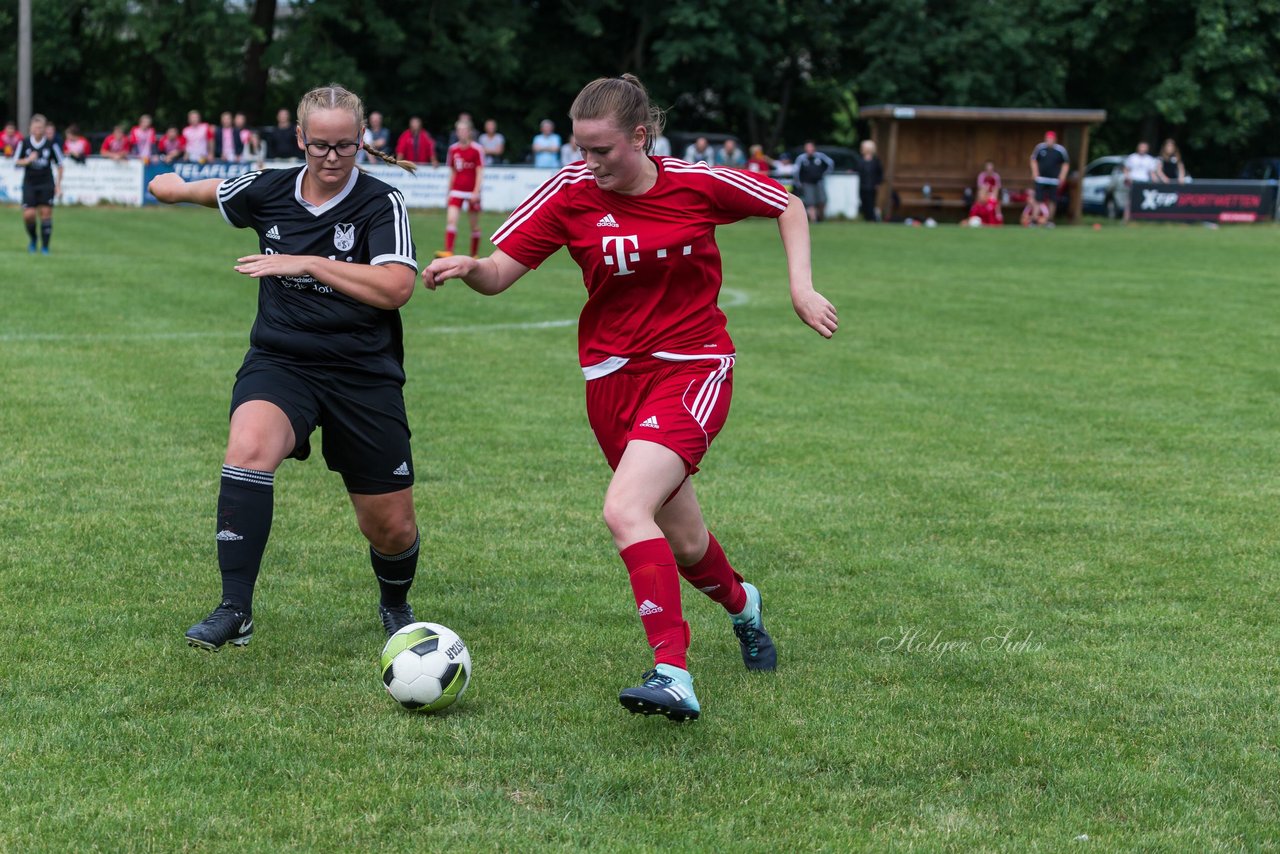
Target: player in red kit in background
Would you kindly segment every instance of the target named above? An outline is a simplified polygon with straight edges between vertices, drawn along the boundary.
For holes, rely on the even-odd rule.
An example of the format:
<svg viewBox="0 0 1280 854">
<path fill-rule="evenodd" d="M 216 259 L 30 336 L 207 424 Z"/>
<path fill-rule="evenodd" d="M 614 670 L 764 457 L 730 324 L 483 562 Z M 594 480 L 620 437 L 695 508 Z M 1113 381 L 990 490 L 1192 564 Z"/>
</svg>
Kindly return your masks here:
<svg viewBox="0 0 1280 854">
<path fill-rule="evenodd" d="M 471 228 L 470 255 L 475 256 L 478 251 L 480 238 L 479 221 L 484 158 L 484 149 L 474 140 L 474 128 L 470 121 L 459 121 L 455 126 L 457 141 L 448 148 L 446 159 L 450 172 L 449 187 L 446 210 L 445 249 L 435 255 L 442 258 L 452 256 L 456 239 L 459 213 L 463 204 L 467 205 Z"/>
<path fill-rule="evenodd" d="M 687 665 L 689 629 L 682 615 L 679 580 L 682 576 L 730 613 L 746 667 L 756 671 L 776 668 L 776 649 L 761 620 L 761 593 L 734 571 L 717 541 L 708 533 L 690 479 L 725 421 L 731 395 L 735 351 L 716 301 L 723 280 L 714 227 L 754 216 L 777 218 L 786 256 L 793 308 L 804 322 L 826 338 L 838 328 L 835 308 L 812 287 L 807 216 L 800 201 L 766 176 L 647 155 L 664 119 L 635 76 L 592 81 L 578 96 L 569 112 L 583 161 L 564 168 L 519 206 L 492 238 L 498 249 L 484 260 L 458 257 L 436 260 L 423 271 L 424 285 L 430 289 L 457 277 L 481 294 L 498 294 L 565 245 L 582 270 L 589 297 L 579 320 L 579 359 L 585 376 L 588 419 L 614 474 L 604 500 L 604 517 L 629 574 L 634 599 L 656 663 L 638 686 L 620 692 L 620 703 L 631 712 L 663 715 L 680 722 L 701 714 Z"/>
</svg>

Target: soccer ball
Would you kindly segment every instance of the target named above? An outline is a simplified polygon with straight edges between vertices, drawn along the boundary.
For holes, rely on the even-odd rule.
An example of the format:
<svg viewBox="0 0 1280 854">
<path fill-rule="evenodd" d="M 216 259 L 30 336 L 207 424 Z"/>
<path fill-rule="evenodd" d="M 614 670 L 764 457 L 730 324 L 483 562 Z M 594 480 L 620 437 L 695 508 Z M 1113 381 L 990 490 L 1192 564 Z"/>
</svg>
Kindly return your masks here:
<svg viewBox="0 0 1280 854">
<path fill-rule="evenodd" d="M 469 683 L 471 664 L 469 651 L 460 637 L 446 626 L 425 622 L 415 622 L 401 629 L 389 638 L 381 654 L 382 679 L 387 690 L 405 708 L 433 712 L 446 708 L 461 698 Z"/>
</svg>

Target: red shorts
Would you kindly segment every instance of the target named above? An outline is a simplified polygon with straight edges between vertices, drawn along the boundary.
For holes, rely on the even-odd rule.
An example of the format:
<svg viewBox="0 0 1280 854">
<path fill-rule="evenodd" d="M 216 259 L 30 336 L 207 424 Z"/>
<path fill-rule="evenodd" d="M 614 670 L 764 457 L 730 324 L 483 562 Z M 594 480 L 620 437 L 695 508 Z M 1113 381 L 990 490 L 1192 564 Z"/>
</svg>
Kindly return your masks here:
<svg viewBox="0 0 1280 854">
<path fill-rule="evenodd" d="M 470 200 L 472 195 L 471 191 L 450 191 L 447 203 L 447 207 L 455 207 L 462 208 L 465 202 L 468 210 L 478 212 L 482 209 L 479 201 L 472 203 Z"/>
<path fill-rule="evenodd" d="M 732 371 L 734 356 L 675 361 L 647 358 L 633 360 L 615 372 L 586 382 L 586 402 L 589 422 L 611 468 L 616 469 L 629 441 L 635 439 L 653 442 L 671 449 L 685 461 L 689 474 L 695 473 L 701 460 L 726 421 L 732 394 Z"/>
</svg>

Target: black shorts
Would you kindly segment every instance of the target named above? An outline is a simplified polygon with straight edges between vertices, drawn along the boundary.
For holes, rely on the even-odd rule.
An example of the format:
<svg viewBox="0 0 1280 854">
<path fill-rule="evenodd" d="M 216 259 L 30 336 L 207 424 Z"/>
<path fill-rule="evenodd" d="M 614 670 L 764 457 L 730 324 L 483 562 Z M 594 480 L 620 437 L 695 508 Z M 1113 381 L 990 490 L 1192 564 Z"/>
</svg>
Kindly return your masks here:
<svg viewBox="0 0 1280 854">
<path fill-rule="evenodd" d="M 1035 197 L 1036 201 L 1045 202 L 1057 202 L 1058 187 L 1057 183 L 1052 184 L 1037 182 L 1035 184 Z"/>
<path fill-rule="evenodd" d="M 22 204 L 23 208 L 29 208 L 52 205 L 55 197 L 55 185 L 51 183 L 24 183 Z"/>
<path fill-rule="evenodd" d="M 412 486 L 414 482 L 409 430 L 401 385 L 397 381 L 338 371 L 316 371 L 287 366 L 250 355 L 238 371 L 231 402 L 231 413 L 244 402 L 263 399 L 278 406 L 288 417 L 293 427 L 296 445 L 289 456 L 302 461 L 311 454 L 310 435 L 318 425 L 322 430 L 322 452 L 329 469 L 342 475 L 348 492 L 359 494 L 386 494 Z"/>
</svg>

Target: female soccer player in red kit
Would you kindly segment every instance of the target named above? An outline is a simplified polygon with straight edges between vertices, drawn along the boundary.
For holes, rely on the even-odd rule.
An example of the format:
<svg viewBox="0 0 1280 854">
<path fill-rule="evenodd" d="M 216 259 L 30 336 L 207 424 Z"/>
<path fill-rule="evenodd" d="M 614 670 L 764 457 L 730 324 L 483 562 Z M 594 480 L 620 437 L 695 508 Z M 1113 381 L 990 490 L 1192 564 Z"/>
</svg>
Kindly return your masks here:
<svg viewBox="0 0 1280 854">
<path fill-rule="evenodd" d="M 772 180 L 752 173 L 647 156 L 664 118 L 635 76 L 592 81 L 576 98 L 569 114 L 584 161 L 562 169 L 519 207 L 494 235 L 495 253 L 483 259 L 458 257 L 436 260 L 422 274 L 428 289 L 457 277 L 481 294 L 497 295 L 564 245 L 582 269 L 589 296 L 579 321 L 579 355 L 585 378 L 588 419 L 614 474 L 605 497 L 603 515 L 630 576 L 634 597 L 656 664 L 639 686 L 622 691 L 619 702 L 633 713 L 662 714 L 676 721 L 698 718 L 700 711 L 687 667 L 688 627 L 682 616 L 679 582 L 681 576 L 729 611 L 748 669 L 773 670 L 777 652 L 762 623 L 760 592 L 735 572 L 704 522 L 690 479 L 725 421 L 732 390 L 733 345 L 716 302 L 722 278 L 714 227 L 752 216 L 776 217 L 787 258 L 793 308 L 804 322 L 828 339 L 837 330 L 837 311 L 812 286 L 807 219 L 802 204 Z"/>
<path fill-rule="evenodd" d="M 471 228 L 470 245 L 470 255 L 475 256 L 478 252 L 480 237 L 479 223 L 482 175 L 484 166 L 484 149 L 474 140 L 474 128 L 470 121 L 460 121 L 454 126 L 458 139 L 448 150 L 446 158 L 450 171 L 444 251 L 436 253 L 436 257 L 448 257 L 453 254 L 457 232 L 459 213 L 463 204 L 467 204 Z"/>
</svg>

